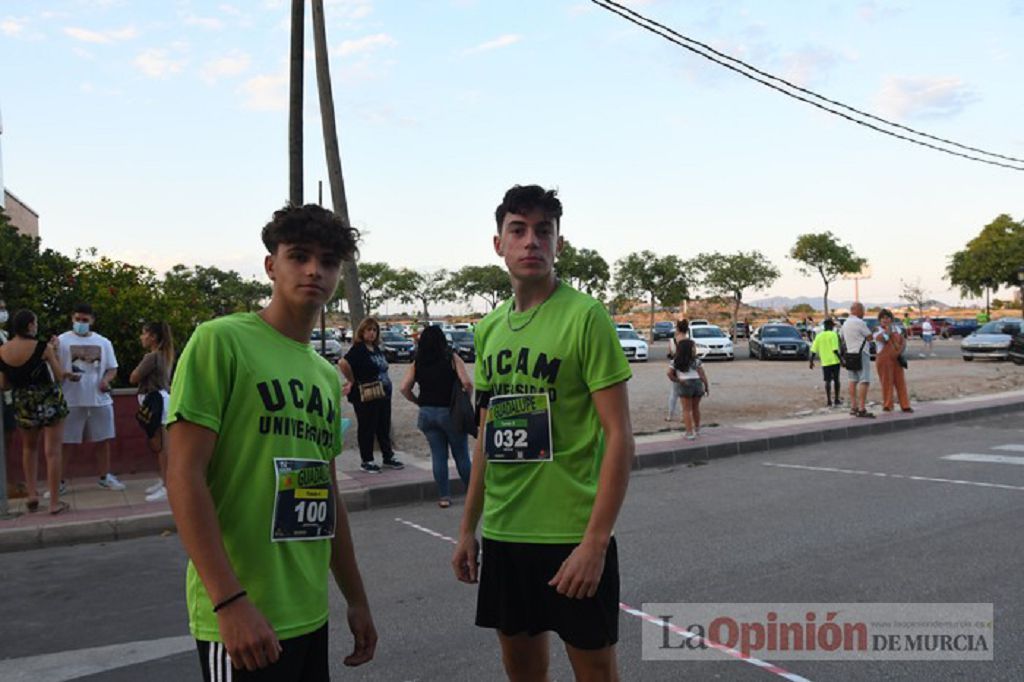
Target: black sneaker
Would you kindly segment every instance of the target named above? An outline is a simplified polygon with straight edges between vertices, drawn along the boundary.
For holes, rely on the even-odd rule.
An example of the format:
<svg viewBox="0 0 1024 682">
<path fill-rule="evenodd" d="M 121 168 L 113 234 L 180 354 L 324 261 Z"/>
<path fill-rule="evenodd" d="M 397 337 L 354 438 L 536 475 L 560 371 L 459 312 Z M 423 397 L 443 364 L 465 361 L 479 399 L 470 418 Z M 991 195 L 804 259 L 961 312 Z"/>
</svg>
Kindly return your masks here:
<svg viewBox="0 0 1024 682">
<path fill-rule="evenodd" d="M 364 472 L 369 473 L 373 473 L 377 474 L 381 473 L 381 468 L 377 465 L 372 462 L 361 462 L 360 467 Z"/>
<path fill-rule="evenodd" d="M 389 458 L 385 458 L 383 461 L 383 467 L 391 469 L 398 470 L 404 469 L 404 464 L 400 461 L 393 457 Z"/>
</svg>

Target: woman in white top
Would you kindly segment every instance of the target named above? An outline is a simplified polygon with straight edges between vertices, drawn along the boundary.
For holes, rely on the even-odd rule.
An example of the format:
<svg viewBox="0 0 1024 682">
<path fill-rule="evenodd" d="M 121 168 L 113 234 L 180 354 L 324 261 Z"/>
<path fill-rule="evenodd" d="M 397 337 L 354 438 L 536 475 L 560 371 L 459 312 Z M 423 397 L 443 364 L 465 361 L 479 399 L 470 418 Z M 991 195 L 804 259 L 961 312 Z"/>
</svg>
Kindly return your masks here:
<svg viewBox="0 0 1024 682">
<path fill-rule="evenodd" d="M 701 398 L 710 393 L 710 386 L 700 360 L 697 356 L 696 345 L 691 339 L 683 339 L 678 344 L 672 367 L 668 371 L 669 378 L 673 383 L 677 397 L 682 400 L 683 412 L 683 419 L 686 431 L 685 438 L 692 441 L 699 435 L 701 419 L 700 406 Z"/>
<path fill-rule="evenodd" d="M 689 324 L 687 319 L 677 321 L 673 335 L 669 340 L 668 359 L 673 360 L 677 352 L 678 343 L 683 340 L 689 338 Z M 673 381 L 670 385 L 670 393 L 668 399 L 668 411 L 664 421 L 671 422 L 675 420 L 679 404 L 679 396 L 677 390 L 677 384 Z"/>
</svg>

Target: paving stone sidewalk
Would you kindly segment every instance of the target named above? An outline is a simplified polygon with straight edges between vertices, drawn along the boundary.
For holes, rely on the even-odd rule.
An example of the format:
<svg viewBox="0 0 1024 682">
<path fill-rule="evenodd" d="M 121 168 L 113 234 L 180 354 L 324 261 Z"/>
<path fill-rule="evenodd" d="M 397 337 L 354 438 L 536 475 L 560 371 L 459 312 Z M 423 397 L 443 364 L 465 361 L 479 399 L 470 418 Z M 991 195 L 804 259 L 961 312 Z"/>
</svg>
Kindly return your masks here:
<svg viewBox="0 0 1024 682">
<path fill-rule="evenodd" d="M 696 440 L 685 440 L 681 430 L 638 436 L 635 468 L 653 468 L 687 464 L 703 460 L 893 432 L 1016 411 L 1024 410 L 1024 390 L 1004 393 L 922 403 L 910 414 L 877 412 L 877 419 L 852 418 L 845 409 L 793 418 L 705 428 Z M 167 501 L 145 502 L 145 489 L 157 480 L 151 475 L 122 476 L 126 491 L 111 491 L 99 487 L 95 478 L 72 480 L 66 499 L 71 505 L 71 511 L 53 517 L 47 513 L 45 499 L 36 513 L 26 513 L 23 500 L 10 500 L 11 518 L 0 518 L 0 553 L 57 545 L 109 541 L 173 531 L 174 527 Z M 368 474 L 358 469 L 358 457 L 347 450 L 339 460 L 339 489 L 349 511 L 435 500 L 437 494 L 424 442 L 424 453 L 396 453 L 406 465 L 404 470 L 386 470 L 379 474 Z M 453 467 L 450 472 L 453 492 L 461 493 L 461 483 Z"/>
</svg>

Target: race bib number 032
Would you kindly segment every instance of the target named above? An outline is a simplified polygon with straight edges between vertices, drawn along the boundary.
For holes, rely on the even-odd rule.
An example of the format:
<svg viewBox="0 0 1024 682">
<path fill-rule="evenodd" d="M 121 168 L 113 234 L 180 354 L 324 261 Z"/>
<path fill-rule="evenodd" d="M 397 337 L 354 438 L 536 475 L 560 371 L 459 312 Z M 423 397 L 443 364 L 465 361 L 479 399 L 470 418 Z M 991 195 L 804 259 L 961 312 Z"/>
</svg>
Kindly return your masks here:
<svg viewBox="0 0 1024 682">
<path fill-rule="evenodd" d="M 549 395 L 545 393 L 496 396 L 490 398 L 484 436 L 485 454 L 489 462 L 528 462 L 551 461 L 553 453 Z"/>
<path fill-rule="evenodd" d="M 272 535 L 272 542 L 329 539 L 335 535 L 336 508 L 329 467 L 331 462 L 319 460 L 284 458 L 274 458 L 276 482 Z"/>
</svg>

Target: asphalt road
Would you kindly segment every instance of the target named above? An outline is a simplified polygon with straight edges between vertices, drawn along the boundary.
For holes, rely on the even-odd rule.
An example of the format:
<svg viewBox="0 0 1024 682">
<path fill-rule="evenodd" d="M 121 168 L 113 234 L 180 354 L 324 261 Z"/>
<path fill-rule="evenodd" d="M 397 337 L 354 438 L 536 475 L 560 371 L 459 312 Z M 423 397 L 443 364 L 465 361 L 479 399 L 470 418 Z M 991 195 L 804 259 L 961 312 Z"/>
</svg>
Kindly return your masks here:
<svg viewBox="0 0 1024 682">
<path fill-rule="evenodd" d="M 993 662 L 867 662 L 768 661 L 808 680 L 1020 680 L 1024 674 L 1024 610 L 1019 596 L 1024 557 L 1020 532 L 1024 501 L 1024 441 L 1024 415 L 1019 414 L 891 435 L 719 460 L 702 467 L 642 471 L 634 476 L 618 528 L 623 602 L 639 609 L 646 602 L 989 602 L 994 603 Z M 0 680 L 71 679 L 106 681 L 200 679 L 194 653 L 188 640 L 183 603 L 184 557 L 175 536 L 0 555 L 0 597 L 5 616 L 0 622 Z M 361 680 L 494 680 L 503 678 L 494 635 L 473 627 L 474 590 L 453 580 L 448 565 L 452 545 L 399 519 L 447 536 L 455 535 L 460 511 L 424 504 L 354 514 L 353 528 L 381 639 L 376 660 L 357 672 Z M 642 661 L 640 620 L 622 613 L 619 654 L 623 680 L 773 680 L 779 675 L 735 659 L 712 662 Z M 349 647 L 341 601 L 332 603 L 332 645 L 335 679 L 354 679 L 339 663 Z M 1003 462 L 955 461 L 942 458 L 960 453 L 1004 456 Z M 564 653 L 554 652 L 553 680 L 571 679 Z M 51 664 L 47 675 L 19 676 L 25 669 Z M 73 664 L 96 666 L 84 677 L 73 671 Z"/>
<path fill-rule="evenodd" d="M 942 359 L 961 358 L 960 343 L 962 339 L 956 337 L 951 339 L 938 339 L 933 342 L 933 349 L 936 358 Z M 746 338 L 741 338 L 734 341 L 734 353 L 737 361 L 761 362 L 749 356 L 748 344 Z M 668 339 L 660 339 L 650 345 L 650 358 L 660 360 L 666 357 L 668 346 Z M 910 340 L 909 352 L 911 360 L 916 361 L 923 350 L 923 344 L 918 337 Z"/>
</svg>

